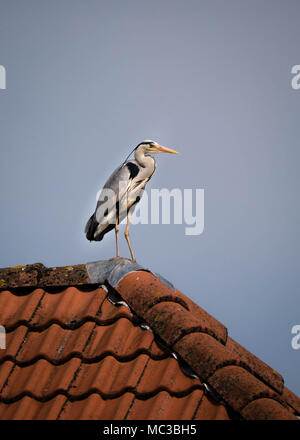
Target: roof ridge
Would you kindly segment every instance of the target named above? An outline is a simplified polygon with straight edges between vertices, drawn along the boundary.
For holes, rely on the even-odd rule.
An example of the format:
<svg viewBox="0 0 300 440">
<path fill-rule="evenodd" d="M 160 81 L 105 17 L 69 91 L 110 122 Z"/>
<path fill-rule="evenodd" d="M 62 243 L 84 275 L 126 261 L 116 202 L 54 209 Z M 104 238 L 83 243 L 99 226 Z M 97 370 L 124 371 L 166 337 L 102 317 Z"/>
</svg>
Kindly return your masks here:
<svg viewBox="0 0 300 440">
<path fill-rule="evenodd" d="M 269 366 L 246 350 L 226 335 L 226 340 L 221 341 L 207 332 L 199 332 L 194 330 L 201 324 L 200 307 L 195 305 L 192 307 L 198 307 L 197 316 L 191 311 L 186 310 L 176 303 L 157 303 L 150 308 L 146 305 L 162 291 L 166 295 L 167 286 L 163 285 L 153 274 L 146 272 L 134 272 L 123 277 L 115 287 L 118 293 L 122 296 L 138 315 L 142 317 L 161 338 L 169 346 L 187 362 L 199 376 L 202 381 L 206 382 L 236 411 L 249 417 L 256 412 L 256 402 L 260 401 L 256 396 L 260 394 L 274 400 L 281 407 L 275 411 L 283 418 L 294 418 L 291 412 L 287 409 L 287 405 L 282 397 L 284 386 L 283 378 Z M 272 419 L 273 410 L 265 409 L 264 416 Z M 235 374 L 225 374 L 227 368 L 235 368 Z M 237 398 L 242 389 L 244 394 L 242 404 Z M 175 294 L 169 288 L 169 296 L 171 297 Z M 181 294 L 177 289 L 176 291 L 177 296 Z M 235 393 L 235 399 L 231 398 Z M 225 376 L 221 377 L 224 371 Z"/>
</svg>

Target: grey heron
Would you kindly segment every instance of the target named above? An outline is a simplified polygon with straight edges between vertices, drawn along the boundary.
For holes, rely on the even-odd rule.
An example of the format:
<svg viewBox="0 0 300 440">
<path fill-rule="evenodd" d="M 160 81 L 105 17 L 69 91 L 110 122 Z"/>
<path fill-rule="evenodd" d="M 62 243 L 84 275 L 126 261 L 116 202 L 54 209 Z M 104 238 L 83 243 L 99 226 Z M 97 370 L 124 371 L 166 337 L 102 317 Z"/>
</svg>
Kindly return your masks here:
<svg viewBox="0 0 300 440">
<path fill-rule="evenodd" d="M 119 258 L 119 224 L 127 217 L 127 223 L 125 229 L 125 237 L 128 245 L 132 260 L 135 261 L 134 255 L 129 238 L 129 227 L 131 216 L 142 195 L 145 186 L 152 176 L 156 167 L 155 159 L 150 155 L 156 153 L 166 153 L 179 154 L 175 150 L 168 148 L 162 146 L 156 142 L 149 140 L 145 140 L 139 143 L 120 166 L 114 171 L 105 184 L 98 199 L 95 211 L 87 222 L 85 229 L 86 238 L 91 241 L 101 241 L 106 233 L 115 228 L 116 248 L 116 257 Z M 134 160 L 127 160 L 133 152 L 134 152 Z"/>
</svg>

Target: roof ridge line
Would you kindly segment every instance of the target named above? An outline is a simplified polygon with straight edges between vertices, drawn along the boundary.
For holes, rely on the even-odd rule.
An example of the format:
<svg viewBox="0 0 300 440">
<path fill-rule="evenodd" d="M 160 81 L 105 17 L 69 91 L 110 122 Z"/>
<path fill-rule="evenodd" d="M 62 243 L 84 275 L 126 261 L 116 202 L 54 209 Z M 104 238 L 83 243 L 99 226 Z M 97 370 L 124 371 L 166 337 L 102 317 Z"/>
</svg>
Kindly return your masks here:
<svg viewBox="0 0 300 440">
<path fill-rule="evenodd" d="M 151 273 L 128 273 L 116 284 L 115 288 L 137 315 L 144 319 L 155 333 L 170 347 L 181 356 L 200 378 L 202 382 L 207 382 L 231 408 L 241 414 L 242 407 L 238 399 L 234 400 L 232 395 L 245 393 L 239 397 L 243 404 L 252 402 L 252 397 L 269 388 L 273 393 L 273 388 L 281 395 L 284 387 L 283 378 L 270 367 L 249 352 L 248 357 L 234 345 L 234 341 L 228 340 L 226 328 L 226 337 L 224 341 L 224 332 L 219 339 L 206 332 L 194 332 L 195 328 L 207 319 L 209 323 L 206 327 L 221 330 L 217 325 L 218 321 L 201 314 L 202 310 L 199 306 L 193 305 L 191 300 L 187 303 L 190 310 L 189 312 L 173 300 L 168 303 L 158 302 L 149 308 L 149 303 L 155 299 L 157 295 L 167 295 L 171 297 L 175 294 Z M 238 368 L 237 372 L 240 376 L 233 374 L 229 376 L 224 368 L 216 368 L 225 361 L 231 361 L 229 368 Z M 289 410 L 277 400 L 276 401 L 281 408 L 277 412 L 283 418 L 294 418 Z M 253 405 L 247 413 L 247 419 L 255 409 L 255 399 Z M 266 407 L 266 417 L 270 418 L 272 411 Z M 219 342 L 223 335 L 223 343 Z M 176 294 L 181 294 L 176 289 Z"/>
</svg>

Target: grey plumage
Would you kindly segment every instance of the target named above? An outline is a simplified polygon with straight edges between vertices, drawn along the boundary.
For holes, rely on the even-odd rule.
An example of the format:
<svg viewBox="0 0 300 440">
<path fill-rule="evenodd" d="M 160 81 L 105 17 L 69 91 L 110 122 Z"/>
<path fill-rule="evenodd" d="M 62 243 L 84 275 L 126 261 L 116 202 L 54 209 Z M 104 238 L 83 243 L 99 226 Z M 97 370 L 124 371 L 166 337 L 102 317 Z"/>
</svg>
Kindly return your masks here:
<svg viewBox="0 0 300 440">
<path fill-rule="evenodd" d="M 91 241 L 101 241 L 106 233 L 115 228 L 116 232 L 116 236 L 117 256 L 119 256 L 118 245 L 118 224 L 122 222 L 127 215 L 127 224 L 125 234 L 133 261 L 134 257 L 129 240 L 128 228 L 129 228 L 130 217 L 136 205 L 142 197 L 143 189 L 154 173 L 156 166 L 155 159 L 149 154 L 152 153 L 166 152 L 178 154 L 175 151 L 161 146 L 153 141 L 142 141 L 134 150 L 135 160 L 126 160 L 114 171 L 105 184 L 100 194 L 95 211 L 87 222 L 85 229 L 86 238 Z M 107 189 L 113 191 L 114 197 L 105 197 Z"/>
</svg>

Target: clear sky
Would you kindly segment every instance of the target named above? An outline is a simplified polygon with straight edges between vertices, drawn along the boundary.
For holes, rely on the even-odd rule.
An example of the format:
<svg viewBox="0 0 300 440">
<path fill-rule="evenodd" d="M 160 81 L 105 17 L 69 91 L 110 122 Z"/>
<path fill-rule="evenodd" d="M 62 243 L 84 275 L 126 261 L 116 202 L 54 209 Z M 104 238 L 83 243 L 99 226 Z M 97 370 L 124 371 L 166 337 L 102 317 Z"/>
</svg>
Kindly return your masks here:
<svg viewBox="0 0 300 440">
<path fill-rule="evenodd" d="M 291 88 L 291 67 L 300 63 L 300 1 L 166 0 L 47 0 L 0 0 L 0 64 L 6 68 L 7 90 L 0 90 L 0 118 L 1 160 L 0 164 L 1 212 L 0 221 L 1 267 L 41 262 L 48 266 L 70 265 L 111 258 L 115 252 L 113 231 L 100 243 L 88 243 L 83 232 L 85 224 L 94 209 L 96 192 L 137 143 L 150 138 L 179 151 L 179 156 L 157 155 L 157 168 L 148 188 L 203 188 L 205 192 L 205 229 L 203 235 L 185 236 L 185 225 L 132 225 L 131 240 L 138 262 L 170 280 L 173 284 L 228 327 L 230 336 L 282 374 L 288 387 L 300 395 L 300 350 L 291 349 L 292 325 L 300 324 L 299 267 L 299 187 L 300 91 Z M 124 238 L 121 233 L 121 256 L 130 256 Z"/>
</svg>

